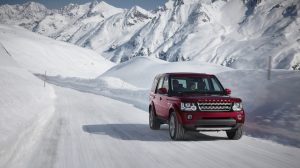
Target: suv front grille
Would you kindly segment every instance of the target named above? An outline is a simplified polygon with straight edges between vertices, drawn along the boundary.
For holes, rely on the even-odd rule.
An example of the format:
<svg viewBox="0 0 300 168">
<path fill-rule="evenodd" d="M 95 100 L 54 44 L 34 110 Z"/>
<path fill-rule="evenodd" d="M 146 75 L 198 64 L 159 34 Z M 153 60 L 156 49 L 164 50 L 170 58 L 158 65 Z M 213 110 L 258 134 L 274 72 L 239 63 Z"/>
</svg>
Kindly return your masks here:
<svg viewBox="0 0 300 168">
<path fill-rule="evenodd" d="M 204 103 L 198 103 L 198 107 L 200 111 L 230 111 L 231 109 L 232 103 L 223 102 L 219 102 L 215 103 L 206 102 Z"/>
</svg>

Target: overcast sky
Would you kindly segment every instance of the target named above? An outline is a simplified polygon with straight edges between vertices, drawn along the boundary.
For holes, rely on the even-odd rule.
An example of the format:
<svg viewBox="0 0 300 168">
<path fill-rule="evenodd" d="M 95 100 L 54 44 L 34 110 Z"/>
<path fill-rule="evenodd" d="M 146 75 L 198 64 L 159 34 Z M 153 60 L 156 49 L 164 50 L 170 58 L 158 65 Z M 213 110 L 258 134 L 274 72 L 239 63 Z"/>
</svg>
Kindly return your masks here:
<svg viewBox="0 0 300 168">
<path fill-rule="evenodd" d="M 146 9 L 154 9 L 159 6 L 163 5 L 166 1 L 167 0 L 103 0 L 107 3 L 117 7 L 125 8 L 129 8 L 135 5 L 141 6 L 142 7 Z M 84 4 L 83 3 L 94 1 L 92 0 L 0 0 L 0 5 L 7 4 L 22 4 L 26 2 L 33 1 L 38 2 L 44 5 L 48 8 L 52 9 L 55 8 L 57 9 L 62 7 L 70 3 Z M 99 2 L 102 0 L 96 0 Z"/>
</svg>

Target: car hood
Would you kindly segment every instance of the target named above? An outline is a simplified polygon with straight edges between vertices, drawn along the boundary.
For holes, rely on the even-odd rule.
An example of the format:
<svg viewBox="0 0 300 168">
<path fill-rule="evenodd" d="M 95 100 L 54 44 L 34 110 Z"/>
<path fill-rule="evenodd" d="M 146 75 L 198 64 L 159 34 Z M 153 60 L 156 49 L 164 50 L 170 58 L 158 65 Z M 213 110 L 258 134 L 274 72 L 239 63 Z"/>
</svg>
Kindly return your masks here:
<svg viewBox="0 0 300 168">
<path fill-rule="evenodd" d="M 177 97 L 183 102 L 215 102 L 241 102 L 241 99 L 239 98 L 233 97 L 226 95 L 216 95 L 198 94 L 195 94 L 191 95 L 187 95 Z"/>
</svg>

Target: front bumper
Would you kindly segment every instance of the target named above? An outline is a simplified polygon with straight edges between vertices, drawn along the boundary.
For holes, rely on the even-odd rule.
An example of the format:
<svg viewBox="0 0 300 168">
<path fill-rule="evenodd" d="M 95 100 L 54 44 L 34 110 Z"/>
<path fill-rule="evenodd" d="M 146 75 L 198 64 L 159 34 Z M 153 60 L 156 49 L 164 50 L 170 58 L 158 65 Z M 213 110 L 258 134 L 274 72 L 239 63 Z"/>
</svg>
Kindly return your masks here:
<svg viewBox="0 0 300 168">
<path fill-rule="evenodd" d="M 242 126 L 244 124 L 242 123 L 236 123 L 235 125 L 227 126 L 223 126 L 211 125 L 207 126 L 199 125 L 183 125 L 185 129 L 193 131 L 224 131 L 233 130 L 238 128 Z"/>
<path fill-rule="evenodd" d="M 244 111 L 232 111 L 230 112 L 180 112 L 179 114 L 181 118 L 182 124 L 185 128 L 190 130 L 205 131 L 218 131 L 235 129 L 239 127 L 244 123 L 245 119 L 245 115 Z"/>
</svg>

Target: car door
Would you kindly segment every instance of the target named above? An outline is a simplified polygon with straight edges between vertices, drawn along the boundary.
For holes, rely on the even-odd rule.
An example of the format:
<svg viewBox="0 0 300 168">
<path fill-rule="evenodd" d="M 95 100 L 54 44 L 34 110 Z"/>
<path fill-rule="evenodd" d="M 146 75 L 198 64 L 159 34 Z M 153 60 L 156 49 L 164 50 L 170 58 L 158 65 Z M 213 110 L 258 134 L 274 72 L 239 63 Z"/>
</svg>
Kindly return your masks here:
<svg viewBox="0 0 300 168">
<path fill-rule="evenodd" d="M 152 99 L 155 107 L 156 115 L 160 117 L 164 116 L 162 114 L 163 109 L 162 111 L 161 99 L 162 99 L 160 94 L 158 93 L 158 89 L 162 87 L 163 86 L 164 76 L 160 76 L 162 77 L 159 77 L 157 86 L 156 87 L 154 94 L 153 93 L 152 98 Z"/>
<path fill-rule="evenodd" d="M 168 93 L 167 94 L 160 94 L 159 97 L 161 107 L 160 108 L 161 115 L 164 119 L 168 119 L 169 113 L 168 95 Z M 168 76 L 165 76 L 164 79 L 162 86 L 162 87 L 167 89 L 167 90 L 169 93 L 169 80 Z"/>
</svg>

